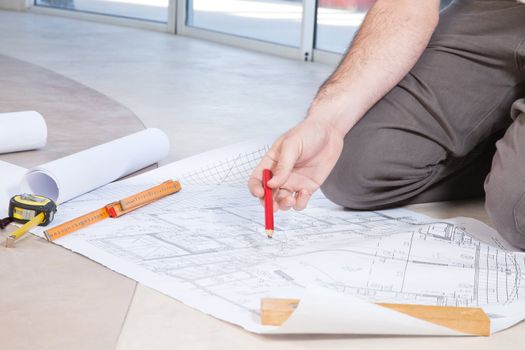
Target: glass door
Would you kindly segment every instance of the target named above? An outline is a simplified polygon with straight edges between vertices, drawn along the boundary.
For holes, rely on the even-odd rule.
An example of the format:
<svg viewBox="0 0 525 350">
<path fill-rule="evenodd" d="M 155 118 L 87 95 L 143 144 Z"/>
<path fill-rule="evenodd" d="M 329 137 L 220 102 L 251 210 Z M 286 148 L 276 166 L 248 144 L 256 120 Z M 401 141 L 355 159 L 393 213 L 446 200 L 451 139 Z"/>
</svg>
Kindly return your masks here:
<svg viewBox="0 0 525 350">
<path fill-rule="evenodd" d="M 35 0 L 35 5 L 38 6 L 56 8 L 75 11 L 129 18 L 144 20 L 163 23 L 167 23 L 168 19 L 168 12 L 169 0 Z"/>
<path fill-rule="evenodd" d="M 209 30 L 227 34 L 295 47 L 299 47 L 301 43 L 301 37 L 303 10 L 302 0 L 187 0 L 186 26 Z"/>
</svg>

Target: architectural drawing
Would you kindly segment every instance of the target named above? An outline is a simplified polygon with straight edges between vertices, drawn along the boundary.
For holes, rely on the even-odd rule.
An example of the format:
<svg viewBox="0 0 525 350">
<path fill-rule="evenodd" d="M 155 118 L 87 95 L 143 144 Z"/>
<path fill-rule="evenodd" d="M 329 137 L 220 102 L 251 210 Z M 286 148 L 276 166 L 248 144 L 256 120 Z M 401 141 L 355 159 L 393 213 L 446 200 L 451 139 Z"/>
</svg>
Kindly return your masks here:
<svg viewBox="0 0 525 350">
<path fill-rule="evenodd" d="M 372 301 L 456 306 L 525 305 L 525 255 L 484 243 L 473 237 L 466 227 L 447 221 L 437 221 L 403 209 L 371 212 L 353 212 L 338 208 L 320 194 L 313 197 L 308 208 L 301 212 L 279 212 L 275 218 L 276 230 L 273 240 L 266 238 L 263 223 L 263 209 L 244 187 L 247 176 L 265 152 L 265 147 L 249 151 L 242 147 L 225 151 L 223 157 L 197 157 L 182 166 L 176 163 L 137 178 L 109 185 L 61 206 L 61 222 L 129 194 L 151 186 L 168 173 L 171 178 L 180 178 L 183 188 L 181 192 L 115 220 L 110 219 L 60 239 L 56 243 L 85 255 L 109 267 L 216 317 L 256 331 L 265 331 L 257 323 L 261 297 L 300 297 L 306 288 L 313 285 Z"/>
</svg>

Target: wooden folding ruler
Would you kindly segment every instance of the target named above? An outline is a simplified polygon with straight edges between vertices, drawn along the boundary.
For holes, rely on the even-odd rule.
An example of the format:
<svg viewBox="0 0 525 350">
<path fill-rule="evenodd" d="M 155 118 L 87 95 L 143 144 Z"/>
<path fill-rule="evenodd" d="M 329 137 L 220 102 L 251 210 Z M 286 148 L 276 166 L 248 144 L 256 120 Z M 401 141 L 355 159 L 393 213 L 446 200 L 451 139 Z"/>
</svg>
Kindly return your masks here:
<svg viewBox="0 0 525 350">
<path fill-rule="evenodd" d="M 181 190 L 181 184 L 177 181 L 169 180 L 161 184 L 141 192 L 109 204 L 101 208 L 44 231 L 45 236 L 47 240 L 52 241 L 110 217 L 117 218 L 125 214 L 156 201 Z"/>
</svg>

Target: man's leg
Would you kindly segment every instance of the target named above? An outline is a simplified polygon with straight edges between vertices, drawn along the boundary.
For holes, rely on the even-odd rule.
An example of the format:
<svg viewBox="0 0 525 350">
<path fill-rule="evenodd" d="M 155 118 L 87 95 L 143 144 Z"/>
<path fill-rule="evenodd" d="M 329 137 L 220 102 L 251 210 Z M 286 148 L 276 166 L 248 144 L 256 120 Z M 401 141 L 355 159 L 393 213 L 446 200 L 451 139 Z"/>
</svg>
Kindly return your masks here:
<svg viewBox="0 0 525 350">
<path fill-rule="evenodd" d="M 496 229 L 505 239 L 518 248 L 525 249 L 525 99 L 514 103 L 512 113 L 515 120 L 501 140 L 496 143 L 497 151 L 494 157 L 491 171 L 485 182 L 486 198 L 486 209 Z"/>
<path fill-rule="evenodd" d="M 322 188 L 326 196 L 336 203 L 352 209 L 373 209 L 418 202 L 456 199 L 481 194 L 483 181 L 489 169 L 495 140 L 510 124 L 508 112 L 513 101 L 525 94 L 525 73 L 523 57 L 525 45 L 525 6 L 512 1 L 463 0 L 455 2 L 442 13 L 439 25 L 427 49 L 411 72 L 363 117 L 347 135 L 342 155 Z"/>
</svg>

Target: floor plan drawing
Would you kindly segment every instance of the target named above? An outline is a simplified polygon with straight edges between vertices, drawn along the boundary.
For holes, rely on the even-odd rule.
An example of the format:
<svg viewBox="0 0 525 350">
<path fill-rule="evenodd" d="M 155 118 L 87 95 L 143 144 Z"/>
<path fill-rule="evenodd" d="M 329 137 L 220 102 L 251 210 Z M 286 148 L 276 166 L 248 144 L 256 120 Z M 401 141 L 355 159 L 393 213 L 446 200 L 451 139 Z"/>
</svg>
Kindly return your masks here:
<svg viewBox="0 0 525 350">
<path fill-rule="evenodd" d="M 525 307 L 525 254 L 512 252 L 476 239 L 466 227 L 452 221 L 431 219 L 404 209 L 367 212 L 347 211 L 332 204 L 321 194 L 314 195 L 306 211 L 278 213 L 275 217 L 276 231 L 273 239 L 268 239 L 264 232 L 263 209 L 244 187 L 247 176 L 267 149 L 263 147 L 250 151 L 244 147 L 227 150 L 218 160 L 216 153 L 169 165 L 139 177 L 109 185 L 61 206 L 60 220 L 64 221 L 129 194 L 151 186 L 167 175 L 181 181 L 183 188 L 181 192 L 115 220 L 107 220 L 60 239 L 56 242 L 202 311 L 257 332 L 269 331 L 258 324 L 260 298 L 265 297 L 300 297 L 309 287 L 314 286 L 370 301 L 457 306 L 474 306 Z"/>
</svg>

